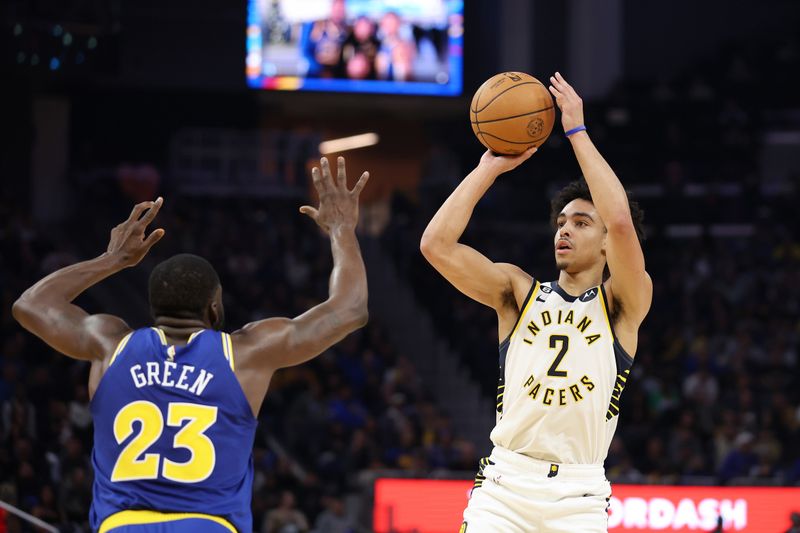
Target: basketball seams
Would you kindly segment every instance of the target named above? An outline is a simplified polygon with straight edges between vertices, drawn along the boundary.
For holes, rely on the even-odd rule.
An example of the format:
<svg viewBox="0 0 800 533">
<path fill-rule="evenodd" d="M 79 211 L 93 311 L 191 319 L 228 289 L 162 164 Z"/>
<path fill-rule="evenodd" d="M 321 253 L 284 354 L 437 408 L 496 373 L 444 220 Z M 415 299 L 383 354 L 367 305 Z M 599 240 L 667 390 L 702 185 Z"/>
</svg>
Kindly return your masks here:
<svg viewBox="0 0 800 533">
<path fill-rule="evenodd" d="M 483 132 L 479 132 L 480 137 L 482 142 L 489 150 L 495 154 L 501 154 L 502 156 L 502 152 L 499 151 L 492 147 L 488 140 L 487 140 L 485 135 Z M 495 137 L 497 136 L 492 136 Z"/>
<path fill-rule="evenodd" d="M 480 101 L 480 97 L 483 91 L 487 87 L 488 79 L 487 82 L 483 83 L 479 88 L 477 92 L 473 98 L 473 102 L 474 102 L 476 107 L 474 108 L 470 104 L 470 110 L 477 115 L 480 110 L 476 109 Z"/>
<path fill-rule="evenodd" d="M 533 144 L 539 141 L 548 138 L 549 134 L 543 136 L 535 139 L 524 141 L 515 141 L 507 140 L 503 138 L 493 134 L 486 132 L 481 132 L 482 137 L 489 136 L 504 142 L 511 144 Z"/>
<path fill-rule="evenodd" d="M 479 109 L 473 110 L 477 113 L 479 113 L 491 105 L 496 100 L 512 89 L 526 85 L 541 85 L 543 88 L 544 86 L 541 81 L 535 80 L 530 81 L 525 81 L 504 89 L 492 97 L 492 99 L 487 102 L 486 101 L 486 105 Z M 481 88 L 481 92 L 483 92 L 483 88 Z M 480 97 L 478 97 L 478 101 L 480 101 Z"/>
<path fill-rule="evenodd" d="M 549 137 L 550 132 L 537 138 L 523 141 L 507 141 L 503 136 L 509 133 L 512 137 L 519 137 L 516 133 L 520 120 L 528 122 L 528 134 L 533 133 L 531 126 L 535 121 L 544 119 L 546 125 L 553 125 L 555 105 L 545 85 L 535 78 L 525 73 L 517 73 L 522 79 L 509 76 L 514 83 L 496 92 L 499 84 L 494 81 L 503 74 L 491 78 L 479 87 L 472 100 L 469 110 L 470 121 L 473 131 L 480 142 L 495 154 L 514 155 L 527 148 L 539 145 Z M 513 88 L 526 85 L 539 85 L 542 89 L 529 88 L 505 97 Z M 492 96 L 487 102 L 481 102 L 485 88 Z M 530 109 L 531 104 L 548 106 L 543 108 L 522 112 L 526 108 Z M 540 98 L 539 93 L 543 90 L 549 98 Z M 515 113 L 507 116 L 498 116 L 508 112 Z M 487 115 L 491 118 L 480 119 L 481 115 Z M 496 130 L 500 135 L 492 133 Z M 506 103 L 509 98 L 511 103 Z"/>
<path fill-rule="evenodd" d="M 475 112 L 478 113 L 482 112 L 498 98 L 507 92 L 515 88 L 520 87 L 525 85 L 534 84 L 543 85 L 539 82 L 535 81 L 526 81 L 511 86 L 496 94 L 482 107 L 480 109 L 476 109 Z"/>
<path fill-rule="evenodd" d="M 475 113 L 475 120 L 470 123 L 478 125 L 488 123 L 497 122 L 510 119 L 519 118 L 525 116 L 541 113 L 555 108 L 552 104 L 551 106 L 541 109 L 517 115 L 509 116 L 495 119 L 483 120 L 478 120 L 477 113 Z"/>
<path fill-rule="evenodd" d="M 478 115 L 479 110 L 475 109 L 474 108 L 473 112 L 475 116 L 475 121 L 474 123 L 477 129 L 477 134 L 482 140 L 484 144 L 491 152 L 497 152 L 488 142 L 483 135 L 480 126 L 480 122 L 477 121 Z M 476 104 L 480 101 L 480 97 L 482 93 L 485 88 L 486 84 L 483 84 L 480 88 L 474 100 Z"/>
</svg>

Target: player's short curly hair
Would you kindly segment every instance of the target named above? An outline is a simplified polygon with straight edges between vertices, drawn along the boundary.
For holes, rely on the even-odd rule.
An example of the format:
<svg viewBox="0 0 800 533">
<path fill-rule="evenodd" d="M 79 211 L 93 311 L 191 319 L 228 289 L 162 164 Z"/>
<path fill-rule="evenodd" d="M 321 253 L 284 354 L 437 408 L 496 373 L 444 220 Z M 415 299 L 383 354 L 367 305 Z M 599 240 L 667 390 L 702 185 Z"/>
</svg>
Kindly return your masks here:
<svg viewBox="0 0 800 533">
<path fill-rule="evenodd" d="M 567 204 L 576 199 L 582 199 L 593 203 L 590 191 L 585 179 L 581 178 L 571 182 L 561 189 L 551 201 L 551 224 L 555 229 L 557 226 L 557 220 L 560 213 Z M 644 212 L 636 201 L 631 200 L 629 191 L 626 191 L 633 224 L 639 241 L 642 242 L 645 238 L 645 234 L 643 224 Z"/>
<path fill-rule="evenodd" d="M 217 273 L 211 264 L 203 258 L 192 254 L 177 254 L 158 264 L 152 271 L 149 278 L 149 299 L 152 317 L 166 316 L 180 318 L 204 319 L 205 311 L 212 300 L 220 283 Z"/>
</svg>

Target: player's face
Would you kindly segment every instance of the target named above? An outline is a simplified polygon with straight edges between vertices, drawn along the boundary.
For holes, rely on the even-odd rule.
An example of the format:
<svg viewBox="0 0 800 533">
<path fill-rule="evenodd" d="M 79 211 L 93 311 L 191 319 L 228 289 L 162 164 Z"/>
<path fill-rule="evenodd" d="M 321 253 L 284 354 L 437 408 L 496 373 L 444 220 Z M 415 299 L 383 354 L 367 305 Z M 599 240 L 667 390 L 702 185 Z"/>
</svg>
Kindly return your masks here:
<svg viewBox="0 0 800 533">
<path fill-rule="evenodd" d="M 387 35 L 394 36 L 398 33 L 400 26 L 400 20 L 398 15 L 394 13 L 387 13 L 382 19 L 380 23 L 382 29 Z"/>
<path fill-rule="evenodd" d="M 605 227 L 592 202 L 577 198 L 566 205 L 557 218 L 557 227 L 554 238 L 554 250 L 557 267 L 569 273 L 576 273 L 590 268 L 600 261 L 605 261 L 605 252 L 604 248 L 606 232 Z"/>
<path fill-rule="evenodd" d="M 365 17 L 361 17 L 355 22 L 353 30 L 354 35 L 358 41 L 363 42 L 367 41 L 374 33 L 374 28 L 371 21 Z"/>
</svg>

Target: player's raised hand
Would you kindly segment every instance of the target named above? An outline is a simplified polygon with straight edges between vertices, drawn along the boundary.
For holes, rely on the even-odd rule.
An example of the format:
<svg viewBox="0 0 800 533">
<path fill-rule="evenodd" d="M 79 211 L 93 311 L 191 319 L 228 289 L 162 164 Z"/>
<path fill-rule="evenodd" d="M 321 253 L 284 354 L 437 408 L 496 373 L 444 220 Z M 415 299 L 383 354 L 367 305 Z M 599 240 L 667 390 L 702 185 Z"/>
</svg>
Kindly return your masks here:
<svg viewBox="0 0 800 533">
<path fill-rule="evenodd" d="M 125 267 L 133 266 L 139 263 L 153 245 L 161 239 L 165 233 L 164 229 L 158 228 L 145 237 L 146 228 L 154 219 L 163 203 L 163 198 L 160 197 L 154 201 L 146 201 L 135 205 L 128 219 L 112 229 L 107 250 L 108 254 L 116 255 Z"/>
<path fill-rule="evenodd" d="M 485 165 L 491 168 L 497 175 L 512 170 L 522 164 L 534 154 L 538 149 L 538 147 L 532 147 L 520 154 L 512 156 L 508 155 L 501 155 L 495 154 L 490 150 L 486 151 L 481 158 L 480 165 Z"/>
<path fill-rule="evenodd" d="M 562 125 L 565 131 L 584 125 L 583 106 L 582 100 L 573 88 L 563 77 L 558 71 L 555 75 L 550 77 L 551 86 L 548 88 L 555 98 L 557 105 L 561 111 L 562 115 Z"/>
<path fill-rule="evenodd" d="M 333 178 L 329 165 L 328 159 L 324 157 L 320 159 L 320 167 L 312 168 L 312 177 L 315 188 L 319 196 L 320 203 L 318 208 L 306 205 L 300 207 L 300 212 L 309 216 L 329 235 L 333 229 L 345 229 L 354 230 L 358 221 L 358 212 L 359 196 L 369 178 L 369 172 L 363 173 L 352 190 L 348 190 L 345 166 L 345 159 L 340 156 L 337 160 L 337 177 Z"/>
</svg>

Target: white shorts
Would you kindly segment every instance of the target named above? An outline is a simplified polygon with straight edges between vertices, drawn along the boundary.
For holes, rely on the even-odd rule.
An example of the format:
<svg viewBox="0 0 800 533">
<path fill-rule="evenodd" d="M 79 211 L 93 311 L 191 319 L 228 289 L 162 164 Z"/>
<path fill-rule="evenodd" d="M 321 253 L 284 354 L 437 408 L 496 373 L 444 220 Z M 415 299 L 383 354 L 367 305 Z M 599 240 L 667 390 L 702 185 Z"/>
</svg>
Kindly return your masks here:
<svg viewBox="0 0 800 533">
<path fill-rule="evenodd" d="M 607 532 L 607 508 L 611 490 L 602 465 L 557 465 L 518 454 L 495 446 L 489 458 L 483 460 L 468 505 L 463 514 L 464 520 L 460 533 L 585 533 Z"/>
</svg>

